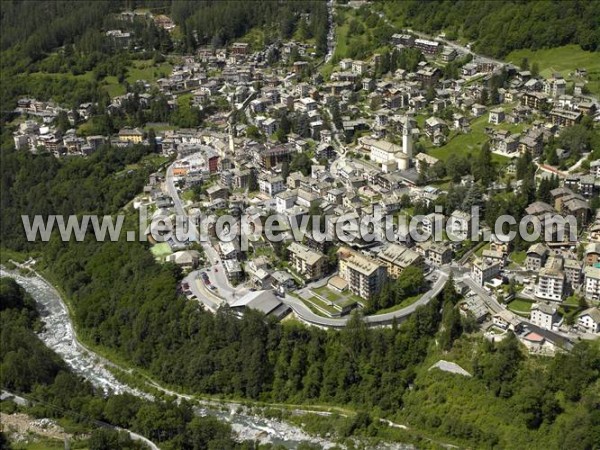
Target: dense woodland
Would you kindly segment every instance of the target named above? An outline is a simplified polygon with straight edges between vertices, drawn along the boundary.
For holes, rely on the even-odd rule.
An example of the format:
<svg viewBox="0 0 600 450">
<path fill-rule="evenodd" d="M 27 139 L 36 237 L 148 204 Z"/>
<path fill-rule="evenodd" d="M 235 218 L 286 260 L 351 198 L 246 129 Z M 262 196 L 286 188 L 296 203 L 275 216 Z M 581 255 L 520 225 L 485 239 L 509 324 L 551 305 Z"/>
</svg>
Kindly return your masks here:
<svg viewBox="0 0 600 450">
<path fill-rule="evenodd" d="M 127 435 L 114 430 L 111 425 L 131 429 L 151 439 L 165 449 L 185 449 L 227 448 L 252 449 L 256 445 L 250 442 L 238 444 L 234 441 L 231 427 L 212 418 L 194 416 L 191 405 L 148 401 L 127 394 L 104 397 L 101 392 L 96 392 L 90 384 L 71 372 L 61 358 L 45 346 L 33 332 L 41 326 L 33 299 L 11 278 L 0 278 L 0 324 L 1 328 L 0 365 L 0 383 L 3 389 L 23 395 L 32 402 L 31 406 L 19 409 L 35 417 L 66 418 L 92 431 L 88 443 L 90 450 L 137 449 L 146 447 L 130 440 Z M 2 405 L 2 411 L 9 413 L 17 408 L 9 402 Z M 3 435 L 3 448 L 10 448 Z"/>
<path fill-rule="evenodd" d="M 407 26 L 426 33 L 436 34 L 443 31 L 448 39 L 464 38 L 475 43 L 474 51 L 501 58 L 516 49 L 528 48 L 533 49 L 549 48 L 574 43 L 579 44 L 583 50 L 596 51 L 600 50 L 600 29 L 598 22 L 600 15 L 600 3 L 596 1 L 572 0 L 510 1 L 473 1 L 467 0 L 445 1 L 440 0 L 426 1 L 412 0 L 399 2 L 388 0 L 381 0 L 381 3 Z"/>
</svg>

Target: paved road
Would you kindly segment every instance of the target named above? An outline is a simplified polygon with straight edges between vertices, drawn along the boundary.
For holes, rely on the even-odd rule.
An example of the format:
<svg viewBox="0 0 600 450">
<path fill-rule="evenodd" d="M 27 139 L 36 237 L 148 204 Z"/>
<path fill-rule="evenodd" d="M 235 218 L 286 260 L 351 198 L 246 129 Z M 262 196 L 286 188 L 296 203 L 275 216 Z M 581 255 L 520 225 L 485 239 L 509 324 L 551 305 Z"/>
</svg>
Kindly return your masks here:
<svg viewBox="0 0 600 450">
<path fill-rule="evenodd" d="M 248 292 L 247 288 L 242 286 L 234 287 L 230 284 L 218 253 L 208 240 L 203 240 L 197 228 L 193 227 L 190 240 L 201 244 L 208 261 L 208 266 L 206 272 L 211 282 L 218 290 L 214 293 L 208 290 L 205 286 L 196 286 L 196 283 L 190 282 L 190 286 L 194 294 L 203 301 L 213 297 L 205 303 L 208 308 L 212 310 L 216 307 L 219 297 L 228 302 L 232 301 Z M 173 174 L 173 170 L 175 163 L 174 163 L 167 168 L 165 185 L 168 194 L 172 197 L 176 214 L 183 217 L 189 217 L 186 212 L 178 191 L 175 185 L 175 178 Z M 193 154 L 175 162 L 197 158 L 197 154 Z M 198 281 L 203 284 L 202 280 Z"/>
<path fill-rule="evenodd" d="M 411 314 L 420 306 L 427 304 L 430 300 L 438 295 L 443 289 L 448 278 L 448 274 L 447 269 L 434 271 L 439 276 L 430 290 L 423 294 L 419 300 L 412 304 L 399 310 L 383 314 L 369 316 L 365 317 L 365 322 L 370 325 L 377 326 L 390 325 L 395 321 L 399 323 L 406 319 Z M 311 311 L 300 299 L 286 295 L 283 302 L 292 308 L 298 317 L 305 322 L 325 328 L 344 328 L 350 317 L 333 318 L 329 318 L 318 315 Z"/>
</svg>

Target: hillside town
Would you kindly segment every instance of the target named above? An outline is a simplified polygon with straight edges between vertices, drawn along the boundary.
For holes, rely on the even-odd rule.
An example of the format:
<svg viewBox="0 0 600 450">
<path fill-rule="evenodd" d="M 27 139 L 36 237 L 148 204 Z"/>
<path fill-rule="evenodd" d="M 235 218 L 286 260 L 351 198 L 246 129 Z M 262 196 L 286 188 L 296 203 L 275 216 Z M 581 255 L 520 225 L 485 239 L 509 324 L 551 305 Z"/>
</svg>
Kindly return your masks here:
<svg viewBox="0 0 600 450">
<path fill-rule="evenodd" d="M 317 69 L 311 44 L 290 40 L 257 49 L 245 41 L 222 47 L 207 47 L 177 59 L 168 75 L 152 81 L 139 78 L 127 93 L 114 96 L 103 111 L 98 104 L 84 103 L 72 110 L 48 101 L 20 98 L 16 112 L 23 118 L 14 135 L 15 149 L 26 152 L 48 152 L 59 158 L 89 157 L 106 143 L 126 153 L 137 144 L 152 145 L 165 162 L 162 171 L 153 174 L 133 206 L 147 208 L 156 216 L 181 215 L 198 225 L 208 217 L 243 216 L 264 220 L 276 213 L 296 224 L 318 215 L 325 240 L 307 233 L 298 240 L 290 228 L 284 229 L 281 242 L 270 242 L 264 235 L 242 248 L 243 229 L 229 230 L 234 239 L 225 241 L 211 229 L 207 239 L 157 241 L 149 235 L 150 249 L 158 261 L 178 265 L 186 275 L 179 289 L 191 300 L 212 311 L 226 307 L 242 315 L 249 307 L 281 321 L 291 317 L 322 328 L 344 328 L 354 310 L 361 311 L 371 326 L 398 323 L 450 285 L 461 296 L 460 313 L 471 318 L 490 340 L 500 340 L 510 329 L 532 353 L 549 354 L 570 349 L 579 339 L 597 339 L 600 335 L 600 160 L 588 160 L 589 153 L 556 146 L 572 126 L 595 124 L 600 120 L 598 99 L 587 92 L 585 67 L 572 74 L 580 80 L 570 89 L 560 72 L 543 77 L 538 71 L 481 57 L 465 48 L 447 45 L 432 35 L 427 39 L 405 30 L 391 37 L 392 53 L 332 62 L 329 74 Z M 488 220 L 475 231 L 472 207 L 487 205 L 487 215 L 492 197 L 515 191 L 527 199 L 525 181 L 517 175 L 524 159 L 533 170 L 539 194 L 545 185 L 544 197 L 529 198 L 524 212 L 543 224 L 545 219 L 575 217 L 576 235 L 544 228 L 546 238 L 525 244 L 504 241 Z M 110 116 L 163 108 L 166 116 L 180 109 L 194 110 L 202 119 L 202 126 L 173 126 L 163 120 L 129 125 L 110 135 L 80 133 L 82 125 L 100 115 Z M 344 243 L 335 231 L 347 221 L 379 213 L 394 218 L 393 240 L 381 235 L 369 241 L 354 230 L 344 230 L 354 238 Z M 470 163 L 485 153 L 497 171 L 492 178 L 470 172 Z M 122 46 L 135 44 L 133 32 L 115 29 L 105 34 Z M 422 215 L 417 231 L 441 238 L 416 241 L 406 221 Z M 167 16 L 149 18 L 170 33 L 175 26 Z M 459 196 L 453 205 L 446 199 Z"/>
</svg>

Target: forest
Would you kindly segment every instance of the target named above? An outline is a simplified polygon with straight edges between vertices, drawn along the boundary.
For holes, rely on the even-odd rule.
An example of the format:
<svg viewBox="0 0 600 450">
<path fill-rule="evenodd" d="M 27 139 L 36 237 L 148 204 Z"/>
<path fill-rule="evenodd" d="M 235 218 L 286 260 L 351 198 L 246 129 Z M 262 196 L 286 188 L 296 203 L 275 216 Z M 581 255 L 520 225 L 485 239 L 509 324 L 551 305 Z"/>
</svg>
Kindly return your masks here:
<svg viewBox="0 0 600 450">
<path fill-rule="evenodd" d="M 388 0 L 379 0 L 383 8 L 406 27 L 411 27 L 418 31 L 433 34 L 444 32 L 447 39 L 461 38 L 475 43 L 473 48 L 476 52 L 500 58 L 504 57 L 513 50 L 527 48 L 532 50 L 562 46 L 571 43 L 579 44 L 583 50 L 594 52 L 600 50 L 600 28 L 597 21 L 600 16 L 600 3 L 595 1 L 568 0 L 564 1 L 547 0 L 525 1 L 508 0 L 504 1 L 479 1 L 475 2 L 467 0 L 445 1 L 440 0 L 426 1 L 412 0 L 399 2 Z"/>
<path fill-rule="evenodd" d="M 16 406 L 8 402 L 2 402 L 2 411 L 6 413 L 23 412 L 35 417 L 45 417 L 68 420 L 79 425 L 90 434 L 86 446 L 91 450 L 133 449 L 146 448 L 131 440 L 128 435 L 115 430 L 113 426 L 131 429 L 147 437 L 166 449 L 187 449 L 191 450 L 211 448 L 251 449 L 257 446 L 252 442 L 236 443 L 230 426 L 210 417 L 195 417 L 190 404 L 158 401 L 152 402 L 127 394 L 105 397 L 102 392 L 97 392 L 90 384 L 71 372 L 59 356 L 45 346 L 34 333 L 41 325 L 33 300 L 12 278 L 0 278 L 0 324 L 1 328 L 0 365 L 0 383 L 3 389 L 25 396 L 32 404 L 26 407 Z M 10 448 L 6 436 L 2 435 L 2 449 Z"/>
</svg>

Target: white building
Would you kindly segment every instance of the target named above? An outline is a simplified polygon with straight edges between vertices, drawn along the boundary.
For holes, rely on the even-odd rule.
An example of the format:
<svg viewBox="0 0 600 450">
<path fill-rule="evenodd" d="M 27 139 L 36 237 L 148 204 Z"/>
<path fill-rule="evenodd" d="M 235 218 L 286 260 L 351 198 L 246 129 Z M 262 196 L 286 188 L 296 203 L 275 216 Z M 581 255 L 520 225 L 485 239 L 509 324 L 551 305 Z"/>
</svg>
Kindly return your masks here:
<svg viewBox="0 0 600 450">
<path fill-rule="evenodd" d="M 585 268 L 584 273 L 584 280 L 583 289 L 585 297 L 588 301 L 592 301 L 596 302 L 600 301 L 600 268 L 591 266 Z"/>
<path fill-rule="evenodd" d="M 501 263 L 498 261 L 486 259 L 481 259 L 477 258 L 473 263 L 471 270 L 471 277 L 478 285 L 483 286 L 485 282 L 489 281 L 495 277 L 500 273 L 501 267 Z"/>
<path fill-rule="evenodd" d="M 587 332 L 594 333 L 600 333 L 600 310 L 596 307 L 587 309 L 581 313 L 578 317 L 578 326 L 584 328 Z"/>
<path fill-rule="evenodd" d="M 531 323 L 542 328 L 550 330 L 556 325 L 559 325 L 561 318 L 557 311 L 557 307 L 544 303 L 536 303 L 532 305 L 530 313 L 530 319 Z"/>
<path fill-rule="evenodd" d="M 535 289 L 535 296 L 541 299 L 559 302 L 562 300 L 564 290 L 565 278 L 564 272 L 562 270 L 562 259 L 551 257 L 544 268 L 539 271 L 538 282 Z"/>
</svg>

